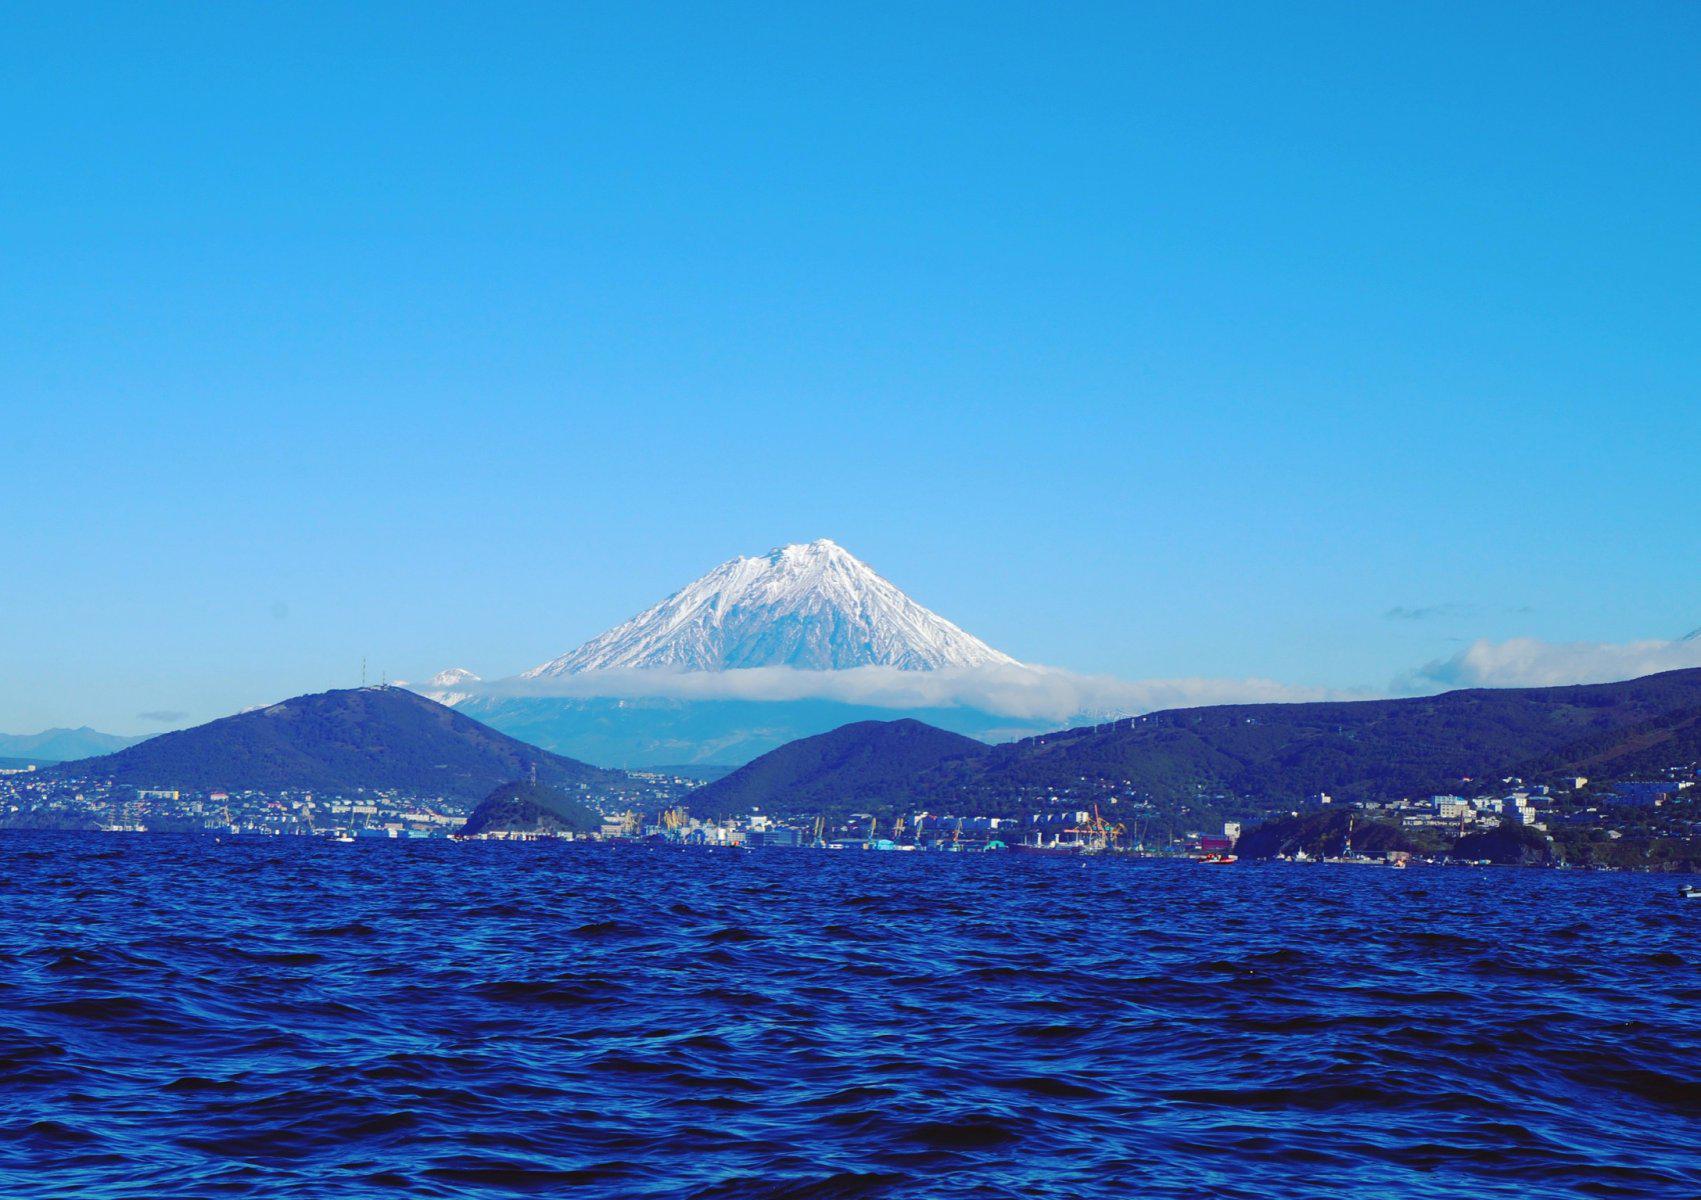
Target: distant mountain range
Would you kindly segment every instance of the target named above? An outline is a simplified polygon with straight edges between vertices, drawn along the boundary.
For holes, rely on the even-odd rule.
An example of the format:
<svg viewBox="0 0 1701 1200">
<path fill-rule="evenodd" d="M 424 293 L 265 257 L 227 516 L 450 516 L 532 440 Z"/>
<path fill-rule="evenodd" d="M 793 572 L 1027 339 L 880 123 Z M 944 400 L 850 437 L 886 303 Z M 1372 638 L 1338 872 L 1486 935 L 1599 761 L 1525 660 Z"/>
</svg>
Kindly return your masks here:
<svg viewBox="0 0 1701 1200">
<path fill-rule="evenodd" d="M 1034 806 L 1051 795 L 1114 795 L 1174 805 L 1224 796 L 1258 804 L 1287 804 L 1324 791 L 1348 800 L 1396 798 L 1495 786 L 1503 777 L 1557 778 L 1573 773 L 1620 779 L 1701 760 L 1701 668 L 1619 683 L 1551 688 L 1459 691 L 1423 698 L 1363 702 L 1238 705 L 1172 710 L 990 746 L 955 741 L 939 729 L 924 738 L 907 722 L 862 724 L 781 747 L 693 795 L 692 805 L 739 812 L 754 804 L 772 812 L 854 809 L 891 803 L 938 810 L 1000 813 Z M 920 747 L 897 772 L 887 757 L 893 742 Z"/>
<path fill-rule="evenodd" d="M 1030 810 L 1056 797 L 1116 797 L 1174 807 L 1285 806 L 1322 791 L 1350 801 L 1496 788 L 1508 776 L 1552 781 L 1575 773 L 1613 781 L 1701 761 L 1701 668 L 1618 683 L 1550 688 L 1459 691 L 1423 698 L 1345 703 L 1264 704 L 1177 709 L 992 746 L 912 719 L 861 721 L 789 742 L 691 794 L 688 806 L 700 816 L 728 815 L 758 807 L 773 814 L 917 809 L 998 815 Z M 586 798 L 632 794 L 632 776 L 550 753 L 480 724 L 462 713 L 400 688 L 372 687 L 305 696 L 154 738 L 115 753 L 45 768 L 48 775 L 101 778 L 142 787 L 338 791 L 381 789 L 472 803 L 522 778 Z"/>
<path fill-rule="evenodd" d="M 449 669 L 418 686 L 422 693 L 520 737 L 573 757 L 634 769 L 676 764 L 738 765 L 788 742 L 864 719 L 913 717 L 983 739 L 1002 740 L 1056 727 L 1055 722 L 1009 717 L 966 706 L 899 709 L 826 698 L 755 699 L 728 689 L 701 697 L 679 676 L 732 678 L 735 672 L 771 667 L 821 675 L 866 667 L 911 672 L 1007 667 L 1021 664 L 913 600 L 835 542 L 823 539 L 728 561 L 637 616 L 549 662 L 491 686 L 464 668 Z M 646 674 L 676 686 L 646 689 L 633 683 Z"/>
<path fill-rule="evenodd" d="M 471 803 L 487 795 L 500 784 L 534 775 L 541 784 L 597 791 L 631 784 L 626 773 L 597 768 L 526 744 L 416 693 L 393 687 L 369 687 L 301 696 L 181 731 L 161 735 L 112 754 L 64 763 L 49 769 L 52 774 L 98 778 L 141 787 L 272 791 L 288 789 L 347 791 L 358 788 L 388 790 Z"/>
<path fill-rule="evenodd" d="M 30 735 L 0 734 L 0 758 L 41 763 L 59 762 L 113 752 L 143 741 L 143 736 L 130 737 L 105 733 L 84 726 L 75 729 L 54 728 Z"/>
</svg>

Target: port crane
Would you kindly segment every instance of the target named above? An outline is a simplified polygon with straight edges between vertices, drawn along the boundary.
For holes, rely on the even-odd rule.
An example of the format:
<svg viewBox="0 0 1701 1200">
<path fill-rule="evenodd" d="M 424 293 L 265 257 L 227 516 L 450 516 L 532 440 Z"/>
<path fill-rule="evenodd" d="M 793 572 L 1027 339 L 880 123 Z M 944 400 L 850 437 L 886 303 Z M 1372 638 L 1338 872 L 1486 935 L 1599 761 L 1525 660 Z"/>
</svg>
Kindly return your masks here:
<svg viewBox="0 0 1701 1200">
<path fill-rule="evenodd" d="M 1064 832 L 1075 836 L 1084 850 L 1099 851 L 1109 849 L 1126 836 L 1126 829 L 1123 824 L 1109 822 L 1102 815 L 1098 805 L 1095 801 L 1091 818 L 1083 824 L 1067 828 Z"/>
</svg>

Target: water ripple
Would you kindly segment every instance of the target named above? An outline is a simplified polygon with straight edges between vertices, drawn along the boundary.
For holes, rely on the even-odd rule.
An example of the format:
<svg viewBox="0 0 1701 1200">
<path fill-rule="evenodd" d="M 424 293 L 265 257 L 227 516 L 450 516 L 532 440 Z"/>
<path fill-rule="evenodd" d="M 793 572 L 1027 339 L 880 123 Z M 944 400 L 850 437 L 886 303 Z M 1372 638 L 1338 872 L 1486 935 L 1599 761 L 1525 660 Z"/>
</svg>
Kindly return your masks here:
<svg viewBox="0 0 1701 1200">
<path fill-rule="evenodd" d="M 745 855 L 586 845 L 264 843 L 14 834 L 0 840 L 0 1196 L 35 1198 L 605 1195 L 624 1197 L 1388 1197 L 1701 1196 L 1701 980 L 1694 938 L 1701 905 L 1678 902 L 1671 878 L 1475 870 L 1387 871 L 1243 864 L 1228 872 L 1160 862 L 771 852 Z"/>
</svg>

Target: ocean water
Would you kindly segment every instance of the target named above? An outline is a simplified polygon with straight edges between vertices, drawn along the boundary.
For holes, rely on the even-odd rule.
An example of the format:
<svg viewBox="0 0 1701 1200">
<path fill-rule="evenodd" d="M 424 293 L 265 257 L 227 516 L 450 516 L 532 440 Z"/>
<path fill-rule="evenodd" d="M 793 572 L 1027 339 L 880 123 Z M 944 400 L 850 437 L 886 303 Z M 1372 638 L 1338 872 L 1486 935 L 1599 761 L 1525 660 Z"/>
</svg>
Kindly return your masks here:
<svg viewBox="0 0 1701 1200">
<path fill-rule="evenodd" d="M 0 1197 L 616 1197 L 1701 1197 L 1701 902 L 1678 900 L 1673 877 L 1504 870 L 1364 868 L 978 856 L 705 851 L 589 845 L 240 843 L 157 836 L 0 834 Z"/>
</svg>

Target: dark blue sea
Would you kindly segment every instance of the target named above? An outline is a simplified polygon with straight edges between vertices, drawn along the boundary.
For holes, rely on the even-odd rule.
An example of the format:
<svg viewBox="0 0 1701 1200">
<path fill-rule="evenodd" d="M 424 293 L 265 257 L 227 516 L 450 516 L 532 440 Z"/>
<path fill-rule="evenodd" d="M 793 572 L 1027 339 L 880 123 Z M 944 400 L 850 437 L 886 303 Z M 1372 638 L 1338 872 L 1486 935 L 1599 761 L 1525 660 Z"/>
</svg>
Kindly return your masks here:
<svg viewBox="0 0 1701 1200">
<path fill-rule="evenodd" d="M 792 851 L 730 852 L 597 845 L 274 842 L 224 844 L 185 836 L 0 834 L 0 1196 L 69 1198 L 606 1196 L 615 1197 L 1538 1197 L 1701 1197 L 1701 902 L 1678 900 L 1676 878 L 1525 870 L 1372 868 Z"/>
</svg>

